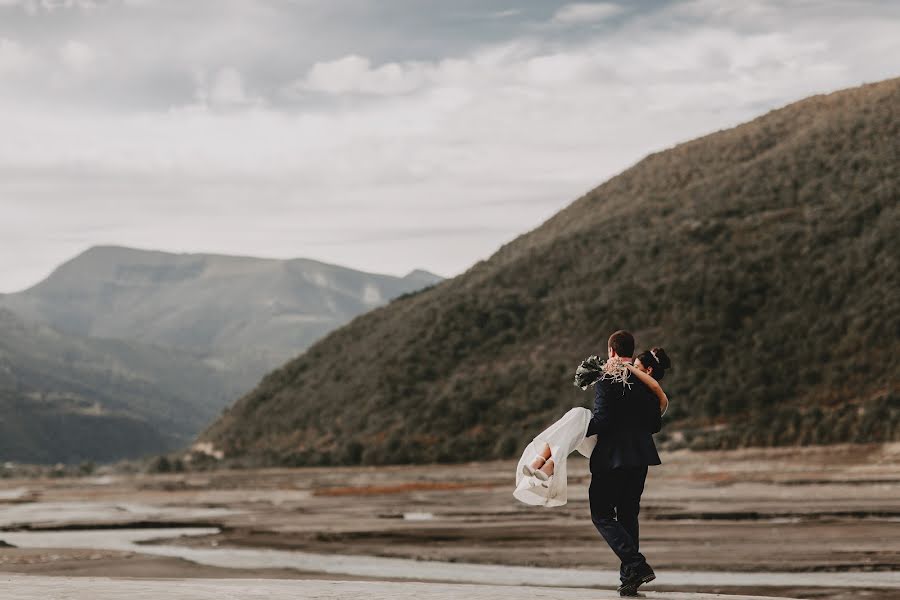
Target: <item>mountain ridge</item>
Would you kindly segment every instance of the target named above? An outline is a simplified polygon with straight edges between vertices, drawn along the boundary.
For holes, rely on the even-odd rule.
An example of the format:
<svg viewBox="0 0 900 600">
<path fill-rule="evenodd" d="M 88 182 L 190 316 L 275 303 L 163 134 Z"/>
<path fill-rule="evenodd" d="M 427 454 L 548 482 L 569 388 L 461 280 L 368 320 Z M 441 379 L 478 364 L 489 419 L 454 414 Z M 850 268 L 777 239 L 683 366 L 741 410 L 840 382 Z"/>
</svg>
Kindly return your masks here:
<svg viewBox="0 0 900 600">
<path fill-rule="evenodd" d="M 91 247 L 58 266 L 47 278 L 23 291 L 0 297 L 0 458 L 28 462 L 107 461 L 181 449 L 233 399 L 251 387 L 266 370 L 299 353 L 316 338 L 367 309 L 434 283 L 436 276 L 419 269 L 402 278 L 361 272 L 310 259 L 260 259 L 256 257 L 167 252 L 108 245 Z"/>
<path fill-rule="evenodd" d="M 247 254 L 232 254 L 217 252 L 182 252 L 170 251 L 152 248 L 141 248 L 116 244 L 97 244 L 89 247 L 59 264 L 48 275 L 37 282 L 22 289 L 10 292 L 0 293 L 0 299 L 4 296 L 12 296 L 33 290 L 49 279 L 62 268 L 90 257 L 110 253 L 119 254 L 124 253 L 136 256 L 157 256 L 161 258 L 179 257 L 200 258 L 211 258 L 240 261 L 240 260 L 275 263 L 292 262 L 303 263 L 325 267 L 335 267 L 355 272 L 400 279 L 405 279 L 417 277 L 433 279 L 439 281 L 445 278 L 422 268 L 416 268 L 401 276 L 386 275 L 338 265 L 321 260 L 303 257 L 283 258 L 264 257 Z"/>
<path fill-rule="evenodd" d="M 641 346 L 664 345 L 674 359 L 676 369 L 663 382 L 673 401 L 668 417 L 694 445 L 716 446 L 898 439 L 900 412 L 896 392 L 899 343 L 882 332 L 898 331 L 897 258 L 888 241 L 898 238 L 900 184 L 896 167 L 900 134 L 900 80 L 894 79 L 799 101 L 740 125 L 653 153 L 583 196 L 533 230 L 502 246 L 494 255 L 439 285 L 380 307 L 326 336 L 303 354 L 268 375 L 199 437 L 234 457 L 281 464 L 351 464 L 509 457 L 566 408 L 591 402 L 570 383 L 573 369 L 584 355 L 603 352 L 604 337 L 623 326 L 634 331 Z M 864 359 L 869 348 L 881 357 L 878 371 Z"/>
<path fill-rule="evenodd" d="M 20 292 L 0 296 L 0 306 L 6 306 L 27 319 L 46 322 L 62 332 L 82 336 L 130 340 L 174 348 L 204 356 L 210 363 L 235 373 L 248 389 L 267 371 L 306 349 L 313 341 L 352 318 L 395 297 L 437 283 L 439 277 L 419 269 L 403 277 L 368 273 L 306 258 L 282 259 L 198 253 L 177 253 L 108 245 L 91 247 L 61 264 L 44 280 Z"/>
</svg>

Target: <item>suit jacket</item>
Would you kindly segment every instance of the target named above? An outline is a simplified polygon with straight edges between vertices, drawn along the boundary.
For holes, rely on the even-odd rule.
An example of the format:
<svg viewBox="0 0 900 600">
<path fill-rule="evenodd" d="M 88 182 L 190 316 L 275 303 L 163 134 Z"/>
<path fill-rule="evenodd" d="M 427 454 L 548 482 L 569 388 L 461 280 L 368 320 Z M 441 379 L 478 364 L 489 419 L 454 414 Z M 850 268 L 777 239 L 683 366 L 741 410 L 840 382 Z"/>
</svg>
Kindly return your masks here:
<svg viewBox="0 0 900 600">
<path fill-rule="evenodd" d="M 588 436 L 598 434 L 597 443 L 590 457 L 590 472 L 625 467 L 635 467 L 661 464 L 652 434 L 661 430 L 661 413 L 657 397 L 641 382 L 634 376 L 629 376 L 630 387 L 607 380 L 600 380 L 595 385 L 595 400 L 593 414 L 587 432 Z"/>
</svg>

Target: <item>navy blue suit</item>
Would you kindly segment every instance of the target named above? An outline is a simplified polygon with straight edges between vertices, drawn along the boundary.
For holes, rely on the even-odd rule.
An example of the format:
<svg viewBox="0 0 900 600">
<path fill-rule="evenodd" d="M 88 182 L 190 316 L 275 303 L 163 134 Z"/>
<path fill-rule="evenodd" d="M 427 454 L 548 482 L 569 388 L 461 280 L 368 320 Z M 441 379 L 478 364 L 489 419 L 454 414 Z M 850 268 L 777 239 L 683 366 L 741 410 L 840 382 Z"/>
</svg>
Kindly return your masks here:
<svg viewBox="0 0 900 600">
<path fill-rule="evenodd" d="M 586 435 L 597 434 L 598 440 L 590 458 L 591 481 L 589 493 L 592 522 L 621 561 L 620 576 L 623 581 L 631 570 L 646 567 L 646 559 L 639 551 L 639 533 L 638 518 L 641 497 L 649 465 L 661 464 L 652 435 L 661 430 L 661 414 L 658 398 L 632 374 L 629 378 L 631 387 L 604 379 L 595 383 L 595 400 L 593 414 Z"/>
<path fill-rule="evenodd" d="M 593 413 L 587 432 L 588 436 L 598 434 L 598 440 L 590 458 L 590 470 L 657 465 L 661 463 L 652 435 L 661 430 L 661 414 L 658 398 L 636 377 L 629 375 L 630 387 L 607 380 L 600 380 L 595 385 L 595 399 Z"/>
</svg>

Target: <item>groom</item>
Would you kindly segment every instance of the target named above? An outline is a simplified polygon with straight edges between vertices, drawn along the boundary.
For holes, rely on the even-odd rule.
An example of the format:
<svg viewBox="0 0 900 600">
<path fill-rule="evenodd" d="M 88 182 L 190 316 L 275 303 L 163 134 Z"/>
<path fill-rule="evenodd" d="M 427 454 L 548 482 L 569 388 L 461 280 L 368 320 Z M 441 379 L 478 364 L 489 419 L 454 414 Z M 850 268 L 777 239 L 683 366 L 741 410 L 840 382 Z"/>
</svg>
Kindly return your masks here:
<svg viewBox="0 0 900 600">
<path fill-rule="evenodd" d="M 632 376 L 628 380 L 629 385 L 604 379 L 595 383 L 595 406 L 586 435 L 598 434 L 598 440 L 590 458 L 591 483 L 589 489 L 589 497 L 592 521 L 609 546 L 621 561 L 620 576 L 622 583 L 618 590 L 621 596 L 636 596 L 639 586 L 655 579 L 655 573 L 639 550 L 639 532 L 638 517 L 640 502 L 649 465 L 661 464 L 652 436 L 661 429 L 661 416 L 658 400 L 646 386 Z M 629 332 L 621 330 L 612 334 L 608 342 L 609 359 L 617 358 L 631 363 L 635 347 L 634 338 Z"/>
</svg>

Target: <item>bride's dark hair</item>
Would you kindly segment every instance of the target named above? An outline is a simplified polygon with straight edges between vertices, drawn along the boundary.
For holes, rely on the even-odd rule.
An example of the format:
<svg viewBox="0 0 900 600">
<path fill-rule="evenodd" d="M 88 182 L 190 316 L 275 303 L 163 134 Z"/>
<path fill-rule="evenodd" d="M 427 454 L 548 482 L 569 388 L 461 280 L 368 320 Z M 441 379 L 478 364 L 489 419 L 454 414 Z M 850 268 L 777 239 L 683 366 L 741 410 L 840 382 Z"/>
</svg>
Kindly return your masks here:
<svg viewBox="0 0 900 600">
<path fill-rule="evenodd" d="M 655 347 L 650 350 L 646 350 L 636 357 L 646 367 L 652 368 L 652 375 L 657 381 L 662 380 L 667 370 L 672 368 L 671 361 L 663 348 L 659 347 Z"/>
</svg>

